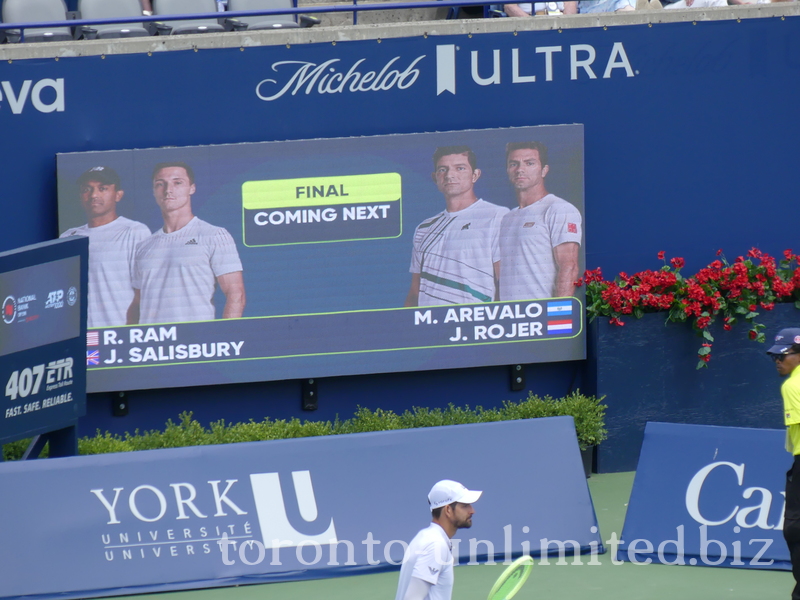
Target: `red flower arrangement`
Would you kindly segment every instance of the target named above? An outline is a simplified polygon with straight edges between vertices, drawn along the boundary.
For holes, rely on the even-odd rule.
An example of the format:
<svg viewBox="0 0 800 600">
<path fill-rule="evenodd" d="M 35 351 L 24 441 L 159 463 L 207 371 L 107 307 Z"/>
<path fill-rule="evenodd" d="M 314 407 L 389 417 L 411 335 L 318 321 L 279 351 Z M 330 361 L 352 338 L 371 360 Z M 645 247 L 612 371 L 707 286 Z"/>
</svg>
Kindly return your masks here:
<svg viewBox="0 0 800 600">
<path fill-rule="evenodd" d="M 723 330 L 729 330 L 741 319 L 750 326 L 749 339 L 764 342 L 764 325 L 755 322 L 759 309 L 772 310 L 776 302 L 793 302 L 800 309 L 800 257 L 789 250 L 784 250 L 784 258 L 778 263 L 774 257 L 753 248 L 744 257 L 740 256 L 731 265 L 719 250 L 717 254 L 718 258 L 691 277 L 684 277 L 680 271 L 685 265 L 684 259 L 676 257 L 666 262 L 664 251 L 658 252 L 658 258 L 666 263 L 657 271 L 646 270 L 630 275 L 622 272 L 612 281 L 604 280 L 600 268 L 586 271 L 584 276 L 587 299 L 587 311 L 590 318 L 607 317 L 613 325 L 624 326 L 622 317 L 631 315 L 637 318 L 648 312 L 667 312 L 667 321 L 678 322 L 690 321 L 694 330 L 705 339 L 698 353 L 698 369 L 708 365 L 714 340 L 708 328 L 718 317 L 722 318 Z M 575 283 L 582 286 L 583 280 Z"/>
</svg>

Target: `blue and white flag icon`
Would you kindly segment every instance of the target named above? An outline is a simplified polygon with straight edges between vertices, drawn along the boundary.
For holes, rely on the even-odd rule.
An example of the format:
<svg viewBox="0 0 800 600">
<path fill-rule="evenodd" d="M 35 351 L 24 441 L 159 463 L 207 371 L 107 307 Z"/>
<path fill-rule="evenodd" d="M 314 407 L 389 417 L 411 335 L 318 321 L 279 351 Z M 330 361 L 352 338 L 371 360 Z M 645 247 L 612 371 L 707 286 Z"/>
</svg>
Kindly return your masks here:
<svg viewBox="0 0 800 600">
<path fill-rule="evenodd" d="M 572 300 L 564 300 L 562 301 L 552 301 L 547 303 L 547 316 L 563 316 L 572 315 Z"/>
</svg>

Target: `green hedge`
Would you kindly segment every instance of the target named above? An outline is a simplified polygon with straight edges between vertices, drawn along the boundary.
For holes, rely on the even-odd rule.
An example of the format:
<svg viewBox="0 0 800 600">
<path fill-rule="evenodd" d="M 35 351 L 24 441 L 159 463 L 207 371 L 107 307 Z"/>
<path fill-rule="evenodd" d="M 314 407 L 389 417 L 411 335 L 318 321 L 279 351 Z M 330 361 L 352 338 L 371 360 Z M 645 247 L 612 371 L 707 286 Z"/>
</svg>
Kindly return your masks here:
<svg viewBox="0 0 800 600">
<path fill-rule="evenodd" d="M 568 415 L 573 416 L 581 449 L 598 444 L 608 437 L 604 422 L 605 406 L 600 399 L 575 392 L 560 400 L 548 396 L 541 398 L 530 393 L 527 399 L 519 402 L 505 401 L 500 408 L 493 409 L 458 407 L 451 404 L 445 409 L 434 409 L 415 407 L 398 415 L 391 410 L 359 408 L 352 419 L 329 421 L 273 420 L 266 418 L 260 422 L 250 421 L 245 423 L 227 424 L 222 420 L 214 422 L 207 428 L 194 420 L 191 412 L 181 413 L 178 424 L 169 419 L 163 431 L 154 430 L 121 435 L 98 431 L 96 436 L 79 439 L 79 454 L 84 455 L 204 445 L 297 438 L 317 436 L 486 422 Z M 29 439 L 3 445 L 4 460 L 18 460 L 26 449 Z"/>
</svg>

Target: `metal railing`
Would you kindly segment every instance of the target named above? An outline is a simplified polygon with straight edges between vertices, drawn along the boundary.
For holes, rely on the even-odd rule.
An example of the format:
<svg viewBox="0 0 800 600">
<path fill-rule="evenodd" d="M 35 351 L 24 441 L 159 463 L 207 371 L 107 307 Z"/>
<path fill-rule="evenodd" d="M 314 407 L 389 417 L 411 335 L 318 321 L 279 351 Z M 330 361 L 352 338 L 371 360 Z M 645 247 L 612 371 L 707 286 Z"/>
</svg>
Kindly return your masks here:
<svg viewBox="0 0 800 600">
<path fill-rule="evenodd" d="M 149 23 L 155 24 L 170 21 L 236 19 L 243 17 L 313 14 L 320 13 L 353 13 L 353 23 L 357 24 L 357 13 L 370 11 L 483 6 L 488 4 L 486 0 L 439 0 L 415 2 L 385 2 L 366 4 L 357 4 L 358 0 L 353 0 L 353 5 L 306 6 L 257 11 L 230 11 L 181 15 L 159 15 L 109 19 L 67 19 L 60 21 L 21 23 L 0 23 L 0 31 L 20 31 L 20 42 L 24 42 L 24 33 L 26 29 L 80 28 L 101 25 L 137 25 Z"/>
</svg>

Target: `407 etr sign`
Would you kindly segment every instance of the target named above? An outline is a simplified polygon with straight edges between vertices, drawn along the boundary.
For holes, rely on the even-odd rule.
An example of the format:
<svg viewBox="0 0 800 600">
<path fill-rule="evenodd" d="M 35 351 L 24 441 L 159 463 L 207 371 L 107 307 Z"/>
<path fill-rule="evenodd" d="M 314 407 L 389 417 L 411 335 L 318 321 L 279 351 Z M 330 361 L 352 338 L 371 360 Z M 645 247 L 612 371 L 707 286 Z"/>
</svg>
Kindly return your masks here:
<svg viewBox="0 0 800 600">
<path fill-rule="evenodd" d="M 14 402 L 18 400 L 25 401 L 5 409 L 4 418 L 11 418 L 73 401 L 72 392 L 64 389 L 73 386 L 73 368 L 74 360 L 70 357 L 65 358 L 12 371 L 5 385 L 5 395 L 9 401 Z"/>
</svg>

